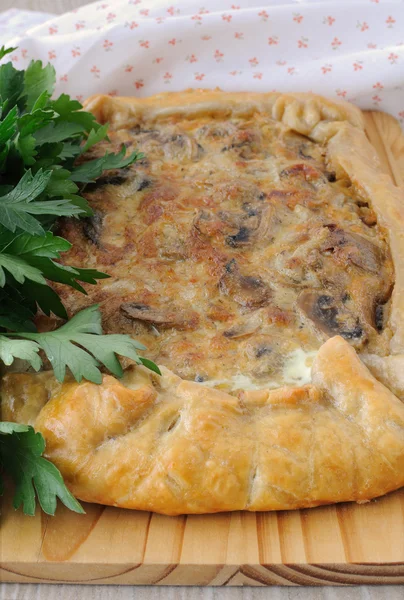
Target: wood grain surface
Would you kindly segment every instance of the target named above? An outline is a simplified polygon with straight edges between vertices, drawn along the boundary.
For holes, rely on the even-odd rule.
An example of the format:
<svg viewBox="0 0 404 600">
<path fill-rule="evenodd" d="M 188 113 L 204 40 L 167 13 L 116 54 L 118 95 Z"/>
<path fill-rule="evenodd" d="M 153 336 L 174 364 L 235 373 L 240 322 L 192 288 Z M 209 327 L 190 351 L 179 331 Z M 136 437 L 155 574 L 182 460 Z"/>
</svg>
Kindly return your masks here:
<svg viewBox="0 0 404 600">
<path fill-rule="evenodd" d="M 2 515 L 1 546 L 1 580 L 12 582 L 68 582 L 86 584 L 104 584 L 230 586 L 334 586 L 358 584 L 404 584 L 404 489 L 364 505 L 344 504 L 305 510 L 264 513 L 225 513 L 213 515 L 171 517 L 86 504 L 86 516 L 79 516 L 60 506 L 54 518 L 39 513 L 33 518 L 14 512 L 7 501 Z M 391 175 L 397 185 L 403 185 L 404 161 L 404 137 L 398 124 L 392 117 L 383 113 L 370 112 L 365 115 L 368 136 L 380 156 L 384 170 Z"/>
</svg>

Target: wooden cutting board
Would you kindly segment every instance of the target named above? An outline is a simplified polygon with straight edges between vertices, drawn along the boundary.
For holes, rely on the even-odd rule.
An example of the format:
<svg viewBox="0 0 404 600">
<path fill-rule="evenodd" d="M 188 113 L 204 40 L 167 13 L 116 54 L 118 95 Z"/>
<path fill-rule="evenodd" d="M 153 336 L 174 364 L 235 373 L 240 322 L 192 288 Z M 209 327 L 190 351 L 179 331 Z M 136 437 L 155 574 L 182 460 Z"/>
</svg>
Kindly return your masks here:
<svg viewBox="0 0 404 600">
<path fill-rule="evenodd" d="M 87 504 L 85 516 L 79 516 L 59 506 L 55 517 L 48 517 L 38 511 L 35 519 L 13 511 L 10 501 L 4 503 L 0 534 L 1 580 L 9 582 L 63 582 L 97 584 L 213 585 L 325 585 L 360 584 L 404 584 L 404 489 L 364 505 L 344 504 L 305 510 L 270 513 L 256 513 L 238 512 L 213 515 L 172 517 Z M 397 121 L 385 113 L 369 112 L 365 114 L 368 137 L 378 152 L 384 169 L 390 174 L 397 185 L 404 185 L 404 137 Z"/>
</svg>

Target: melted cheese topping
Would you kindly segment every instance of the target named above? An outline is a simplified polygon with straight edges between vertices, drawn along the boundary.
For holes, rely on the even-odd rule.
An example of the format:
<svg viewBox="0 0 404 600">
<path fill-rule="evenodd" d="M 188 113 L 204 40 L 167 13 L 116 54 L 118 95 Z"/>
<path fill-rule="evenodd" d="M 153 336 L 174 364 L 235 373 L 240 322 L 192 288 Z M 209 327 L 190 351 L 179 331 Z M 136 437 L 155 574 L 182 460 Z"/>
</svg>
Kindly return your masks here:
<svg viewBox="0 0 404 600">
<path fill-rule="evenodd" d="M 82 221 L 65 220 L 61 233 L 74 244 L 66 259 L 70 265 L 97 268 L 110 274 L 112 278 L 87 287 L 88 297 L 60 288 L 70 314 L 95 301 L 101 306 L 105 331 L 130 333 L 148 348 L 146 355 L 184 378 L 229 390 L 298 385 L 309 382 L 312 357 L 326 338 L 340 334 L 360 351 L 381 352 L 386 342 L 383 327 L 385 306 L 393 286 L 393 269 L 386 237 L 371 207 L 345 179 L 338 181 L 326 159 L 325 148 L 271 120 L 267 115 L 257 114 L 251 117 L 223 120 L 206 115 L 192 118 L 172 117 L 109 133 L 114 151 L 124 142 L 130 152 L 135 149 L 145 152 L 146 158 L 126 169 L 110 172 L 85 189 L 95 216 Z M 89 159 L 110 149 L 103 143 L 91 152 Z"/>
<path fill-rule="evenodd" d="M 306 352 L 299 347 L 290 354 L 286 356 L 280 380 L 282 384 L 274 380 L 264 381 L 258 383 L 253 381 L 251 377 L 241 373 L 232 376 L 230 380 L 226 379 L 213 379 L 200 383 L 202 385 L 223 390 L 229 392 L 240 390 L 252 391 L 262 389 L 274 389 L 286 384 L 295 385 L 304 385 L 310 383 L 311 379 L 311 369 L 314 358 L 318 352 Z"/>
</svg>

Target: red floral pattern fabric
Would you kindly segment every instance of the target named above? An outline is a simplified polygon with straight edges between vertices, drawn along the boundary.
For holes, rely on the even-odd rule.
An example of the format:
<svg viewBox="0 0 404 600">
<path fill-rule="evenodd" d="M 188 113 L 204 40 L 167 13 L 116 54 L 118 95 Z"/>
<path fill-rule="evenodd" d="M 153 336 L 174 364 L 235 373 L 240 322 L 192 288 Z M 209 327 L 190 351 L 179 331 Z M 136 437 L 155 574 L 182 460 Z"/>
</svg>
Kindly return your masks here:
<svg viewBox="0 0 404 600">
<path fill-rule="evenodd" d="M 277 91 L 309 91 L 352 101 L 364 109 L 379 109 L 391 113 L 404 123 L 404 4 L 402 0 L 265 1 L 261 0 L 102 0 L 50 20 L 31 30 L 15 42 L 19 47 L 11 56 L 12 61 L 24 68 L 33 57 L 55 64 L 58 75 L 57 93 L 66 92 L 80 99 L 95 93 L 144 96 L 167 90 L 179 91 L 191 87 L 213 88 L 217 86 L 225 90 Z"/>
</svg>

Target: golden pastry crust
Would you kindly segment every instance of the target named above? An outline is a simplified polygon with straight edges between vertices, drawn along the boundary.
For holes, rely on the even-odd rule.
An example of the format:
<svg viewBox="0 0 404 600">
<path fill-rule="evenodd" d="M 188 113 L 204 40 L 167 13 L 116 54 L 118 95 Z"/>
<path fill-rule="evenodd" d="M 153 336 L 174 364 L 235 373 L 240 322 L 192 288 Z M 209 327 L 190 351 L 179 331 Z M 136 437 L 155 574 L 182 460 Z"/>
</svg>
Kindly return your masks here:
<svg viewBox="0 0 404 600">
<path fill-rule="evenodd" d="M 240 392 L 238 397 L 182 379 L 164 367 L 162 378 L 130 366 L 121 382 L 105 375 L 102 385 L 65 383 L 60 390 L 47 385 L 49 402 L 43 406 L 43 395 L 24 409 L 47 440 L 47 456 L 58 466 L 72 491 L 82 500 L 169 514 L 217 512 L 227 510 L 269 510 L 299 508 L 352 500 L 362 502 L 404 486 L 404 407 L 402 403 L 404 360 L 404 237 L 403 194 L 382 171 L 374 151 L 365 135 L 361 111 L 346 103 L 330 101 L 310 94 L 256 94 L 198 90 L 175 94 L 163 94 L 147 99 L 91 97 L 85 106 L 102 122 L 108 121 L 116 133 L 147 123 L 168 124 L 200 118 L 251 119 L 265 114 L 282 125 L 282 131 L 298 132 L 326 151 L 325 164 L 336 173 L 337 181 L 346 181 L 367 210 L 376 212 L 379 246 L 385 262 L 378 263 L 372 250 L 373 264 L 361 264 L 372 300 L 382 293 L 376 286 L 376 273 L 388 283 L 391 276 L 383 230 L 387 236 L 395 273 L 394 290 L 388 300 L 388 310 L 380 340 L 373 331 L 372 345 L 362 362 L 351 345 L 338 335 L 322 344 L 313 363 L 311 383 L 305 386 Z M 3 413 L 11 420 L 21 420 L 21 389 L 26 395 L 27 375 L 9 374 L 3 381 Z M 183 332 L 196 327 L 198 316 L 167 311 L 162 322 Z M 263 285 L 254 282 L 260 296 L 243 300 L 244 306 L 256 308 L 264 294 Z M 124 308 L 135 320 L 144 307 L 139 305 Z M 345 337 L 356 344 L 357 331 L 354 326 Z M 340 260 L 356 261 L 360 260 L 345 252 Z M 77 302 L 66 299 L 71 311 L 77 310 Z M 226 280 L 221 284 L 225 291 L 234 283 Z M 111 255 L 112 267 L 120 255 Z M 318 340 L 329 337 L 319 332 Z M 238 286 L 234 294 L 245 293 Z M 121 323 L 113 320 L 112 329 Z"/>
<path fill-rule="evenodd" d="M 308 386 L 244 393 L 237 398 L 217 390 L 207 390 L 197 383 L 182 380 L 166 369 L 161 378 L 141 368 L 128 369 L 121 383 L 106 374 L 100 387 L 89 382 L 64 384 L 41 409 L 33 424 L 46 438 L 46 454 L 60 469 L 70 489 L 81 500 L 133 509 L 149 510 L 170 515 L 238 510 L 256 511 L 301 508 L 336 502 L 351 501 L 363 502 L 404 485 L 404 405 L 383 385 L 372 376 L 346 341 L 337 336 L 323 344 L 313 364 L 313 383 Z M 10 405 L 20 378 L 27 375 L 6 375 L 3 385 L 4 402 Z"/>
</svg>

